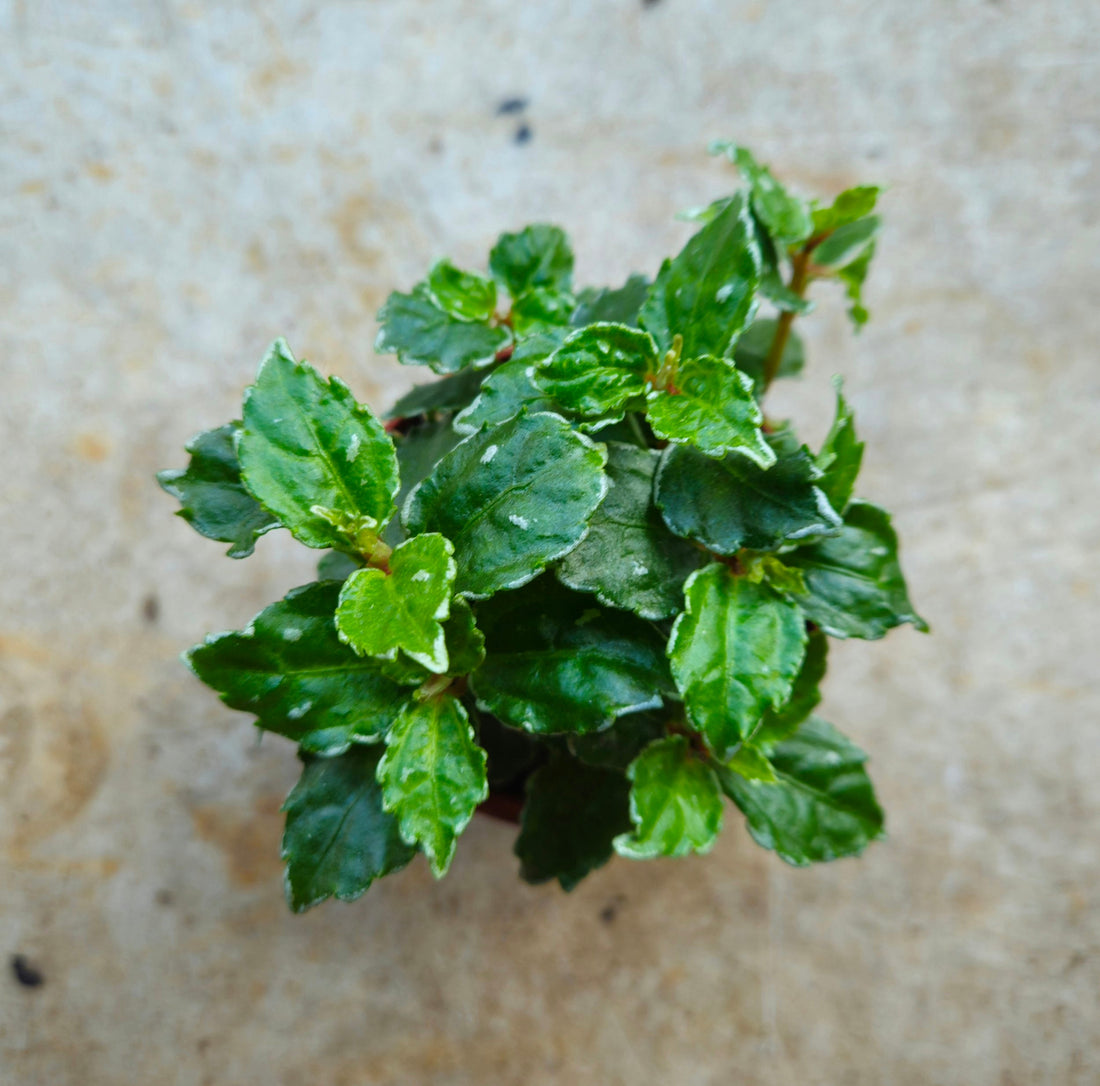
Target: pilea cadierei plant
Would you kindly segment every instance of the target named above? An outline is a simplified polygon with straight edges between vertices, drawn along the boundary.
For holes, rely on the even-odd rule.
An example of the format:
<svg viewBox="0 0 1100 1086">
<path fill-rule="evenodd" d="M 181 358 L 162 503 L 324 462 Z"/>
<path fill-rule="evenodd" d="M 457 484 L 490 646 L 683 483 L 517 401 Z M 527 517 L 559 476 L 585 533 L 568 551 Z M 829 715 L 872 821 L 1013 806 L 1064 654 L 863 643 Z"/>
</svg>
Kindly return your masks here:
<svg viewBox="0 0 1100 1086">
<path fill-rule="evenodd" d="M 305 546 L 325 550 L 315 582 L 294 589 L 238 631 L 212 635 L 185 655 L 189 665 L 230 707 L 256 714 L 258 727 L 298 743 L 303 769 L 285 804 L 286 891 L 295 911 L 331 898 L 352 899 L 423 851 L 436 877 L 448 871 L 458 838 L 479 806 L 520 821 L 515 848 L 525 880 L 572 886 L 614 853 L 635 859 L 706 853 L 722 828 L 725 796 L 742 811 L 753 839 L 795 866 L 857 854 L 884 829 L 862 751 L 816 714 L 830 637 L 876 639 L 903 622 L 925 628 L 909 601 L 888 513 L 852 495 L 864 448 L 838 384 L 833 428 L 816 454 L 762 407 L 768 386 L 803 369 L 803 344 L 791 325 L 811 308 L 806 288 L 821 279 L 845 286 L 857 328 L 868 318 L 860 297 L 879 226 L 875 186 L 850 188 L 826 206 L 791 194 L 745 148 L 713 145 L 737 166 L 742 184 L 736 193 L 688 215 L 699 227 L 677 256 L 615 289 L 574 289 L 572 251 L 561 229 L 540 223 L 501 237 L 489 255 L 488 277 L 441 260 L 407 293 L 392 293 L 380 312 L 377 349 L 440 375 L 401 398 L 383 423 L 336 378 L 326 379 L 277 340 L 245 393 L 241 418 L 192 439 L 188 468 L 158 477 L 193 527 L 243 559 L 265 532 L 284 527 Z"/>
</svg>

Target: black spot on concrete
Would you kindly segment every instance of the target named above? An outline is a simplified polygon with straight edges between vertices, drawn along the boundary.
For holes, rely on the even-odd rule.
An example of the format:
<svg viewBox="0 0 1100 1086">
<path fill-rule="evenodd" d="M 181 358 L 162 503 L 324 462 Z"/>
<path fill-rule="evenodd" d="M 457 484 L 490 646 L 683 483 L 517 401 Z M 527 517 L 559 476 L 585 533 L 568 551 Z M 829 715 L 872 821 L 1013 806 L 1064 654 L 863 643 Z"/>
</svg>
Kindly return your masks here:
<svg viewBox="0 0 1100 1086">
<path fill-rule="evenodd" d="M 498 115 L 504 115 L 520 113 L 524 111 L 528 104 L 528 99 L 523 97 L 512 97 L 502 100 L 499 104 L 496 111 Z"/>
<path fill-rule="evenodd" d="M 144 619 L 148 624 L 152 625 L 156 624 L 159 618 L 160 610 L 160 603 L 158 598 L 155 593 L 150 593 L 145 598 L 142 605 L 142 614 Z"/>
<path fill-rule="evenodd" d="M 660 0 L 642 0 L 643 7 L 649 8 L 657 6 Z"/>
<path fill-rule="evenodd" d="M 159 889 L 155 895 L 155 901 L 157 905 L 168 907 L 174 903 L 174 896 L 171 890 L 167 889 Z"/>
<path fill-rule="evenodd" d="M 41 971 L 31 964 L 23 954 L 16 954 L 11 957 L 10 962 L 12 972 L 19 985 L 28 988 L 37 988 L 44 984 L 45 978 Z"/>
<path fill-rule="evenodd" d="M 517 129 L 514 136 L 514 142 L 518 145 L 522 145 L 528 143 L 533 136 L 533 132 L 530 126 L 526 124 L 521 124 Z"/>
</svg>

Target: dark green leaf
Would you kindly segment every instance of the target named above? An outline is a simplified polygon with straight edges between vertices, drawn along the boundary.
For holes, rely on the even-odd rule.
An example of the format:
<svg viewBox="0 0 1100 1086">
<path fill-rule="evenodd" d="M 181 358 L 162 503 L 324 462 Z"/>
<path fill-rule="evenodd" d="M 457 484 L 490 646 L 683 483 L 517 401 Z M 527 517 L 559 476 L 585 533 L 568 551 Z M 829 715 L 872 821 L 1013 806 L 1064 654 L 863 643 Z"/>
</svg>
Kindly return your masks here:
<svg viewBox="0 0 1100 1086">
<path fill-rule="evenodd" d="M 478 396 L 473 403 L 454 419 L 454 428 L 464 434 L 472 434 L 485 427 L 492 427 L 515 417 L 525 406 L 531 414 L 556 408 L 554 401 L 533 384 L 530 376 L 532 364 L 525 358 L 511 360 L 493 371 L 484 383 Z"/>
<path fill-rule="evenodd" d="M 632 784 L 630 792 L 630 813 L 635 829 L 633 833 L 621 835 L 613 841 L 618 854 L 638 859 L 708 852 L 713 846 L 721 829 L 723 811 L 719 787 L 713 771 L 692 753 L 685 737 L 678 735 L 654 741 L 630 765 L 627 774 Z"/>
<path fill-rule="evenodd" d="M 502 234 L 490 254 L 489 265 L 493 276 L 506 287 L 513 299 L 517 299 L 530 290 L 540 287 L 547 287 L 567 293 L 572 287 L 573 254 L 567 237 L 559 227 L 546 224 L 533 224 L 517 233 Z"/>
<path fill-rule="evenodd" d="M 806 639 L 805 623 L 797 606 L 785 600 L 768 587 L 734 575 L 728 567 L 715 562 L 690 577 L 685 588 L 685 610 L 675 621 L 668 649 L 673 674 L 692 724 L 702 733 L 711 751 L 721 760 L 731 756 L 741 742 L 751 736 L 765 712 L 786 702 L 803 661 Z"/>
<path fill-rule="evenodd" d="M 808 591 L 798 602 L 808 618 L 833 637 L 879 639 L 892 627 L 909 622 L 923 632 L 928 626 L 915 612 L 910 602 L 898 559 L 898 542 L 888 514 L 876 505 L 854 500 L 847 509 L 844 524 L 838 535 L 800 548 L 784 556 L 786 564 L 802 570 Z"/>
<path fill-rule="evenodd" d="M 872 215 L 838 227 L 813 250 L 813 263 L 820 268 L 840 268 L 853 262 L 873 243 L 881 227 L 881 219 L 877 216 Z"/>
<path fill-rule="evenodd" d="M 736 369 L 732 361 L 711 356 L 702 356 L 681 362 L 675 380 L 675 391 L 652 389 L 647 396 L 646 408 L 648 421 L 655 434 L 672 442 L 691 444 L 709 457 L 718 457 L 734 453 L 751 460 L 763 468 L 769 467 L 776 458 L 761 433 L 762 414 L 754 396 L 752 381 Z"/>
<path fill-rule="evenodd" d="M 401 482 L 396 501 L 398 509 L 403 509 L 412 490 L 431 473 L 437 463 L 463 439 L 464 435 L 456 430 L 452 421 L 444 418 L 416 424 L 403 435 L 396 435 L 395 443 Z M 387 526 L 381 538 L 389 545 L 395 547 L 406 537 L 399 518 L 395 517 Z"/>
<path fill-rule="evenodd" d="M 211 539 L 232 544 L 227 554 L 236 559 L 252 554 L 256 538 L 279 526 L 279 521 L 259 504 L 242 484 L 235 440 L 242 424 L 234 422 L 213 430 L 202 432 L 190 440 L 184 448 L 191 455 L 187 470 L 163 470 L 157 474 L 158 483 L 168 493 L 179 500 L 182 507 L 177 513 L 202 535 Z"/>
<path fill-rule="evenodd" d="M 515 852 L 521 862 L 521 878 L 536 885 L 557 877 L 564 890 L 570 891 L 590 872 L 606 863 L 613 853 L 613 838 L 631 829 L 629 809 L 629 783 L 622 773 L 585 765 L 560 752 L 554 752 L 550 761 L 528 779 L 520 833 L 515 844 Z"/>
<path fill-rule="evenodd" d="M 382 786 L 384 807 L 398 818 L 402 837 L 408 844 L 418 844 L 428 858 L 436 878 L 442 877 L 450 865 L 457 839 L 488 792 L 485 751 L 477 744 L 465 709 L 457 697 L 444 693 L 423 701 L 409 701 L 386 736 L 386 752 L 378 766 L 377 777 Z"/>
<path fill-rule="evenodd" d="M 404 512 L 405 526 L 412 532 L 437 531 L 453 541 L 458 569 L 455 588 L 465 595 L 483 599 L 504 588 L 514 588 L 532 579 L 551 561 L 568 553 L 585 534 L 590 516 L 604 496 L 607 483 L 602 469 L 606 453 L 555 414 L 522 415 L 469 438 L 447 455 L 411 495 Z"/>
<path fill-rule="evenodd" d="M 343 583 L 335 620 L 341 639 L 362 655 L 394 659 L 398 649 L 434 673 L 445 673 L 448 669 L 447 651 L 442 623 L 449 615 L 452 590 L 456 569 L 451 543 L 441 535 L 430 533 L 415 536 L 395 548 L 389 560 L 389 572 L 374 567 L 357 570 Z"/>
<path fill-rule="evenodd" d="M 756 319 L 746 328 L 736 345 L 734 359 L 737 368 L 747 375 L 754 383 L 754 390 L 759 396 L 767 357 L 775 337 L 778 322 L 774 319 Z M 796 377 L 803 371 L 805 360 L 804 347 L 801 339 L 793 329 L 788 335 L 780 361 L 777 377 Z"/>
<path fill-rule="evenodd" d="M 403 868 L 416 852 L 401 840 L 396 820 L 382 809 L 381 790 L 374 776 L 382 748 L 356 748 L 338 757 L 307 759 L 301 778 L 284 803 L 286 826 L 282 846 L 282 858 L 287 864 L 285 882 L 288 903 L 295 912 L 301 912 L 331 897 L 350 902 L 363 894 L 375 879 Z"/>
<path fill-rule="evenodd" d="M 445 259 L 436 263 L 430 271 L 427 282 L 428 290 L 438 306 L 456 319 L 473 322 L 486 322 L 493 316 L 496 303 L 496 284 L 490 279 L 475 273 L 461 270 Z"/>
<path fill-rule="evenodd" d="M 634 713 L 618 718 L 612 726 L 599 732 L 580 735 L 569 735 L 567 740 L 569 748 L 576 758 L 588 765 L 624 771 L 649 743 L 666 735 L 669 722 L 673 715 L 667 708 Z"/>
<path fill-rule="evenodd" d="M 783 455 L 766 472 L 742 455 L 731 455 L 719 461 L 682 446 L 670 446 L 663 455 L 655 482 L 655 501 L 671 531 L 680 536 L 695 539 L 716 554 L 731 555 L 743 547 L 761 551 L 773 550 L 791 541 L 836 531 L 841 520 L 815 484 L 818 472 L 808 451 L 802 446 L 795 455 Z"/>
<path fill-rule="evenodd" d="M 883 837 L 883 815 L 864 767 L 866 755 L 826 722 L 812 716 L 791 738 L 775 747 L 769 756 L 777 776 L 776 784 L 748 781 L 722 768 L 718 772 L 723 789 L 745 814 L 751 835 L 763 848 L 774 849 L 783 860 L 797 866 L 860 854 L 869 842 Z"/>
<path fill-rule="evenodd" d="M 470 368 L 441 378 L 430 383 L 416 386 L 397 401 L 385 417 L 389 419 L 400 418 L 410 418 L 439 411 L 459 411 L 471 403 L 478 393 L 485 374 L 481 371 Z"/>
<path fill-rule="evenodd" d="M 319 581 L 330 580 L 342 582 L 356 570 L 363 566 L 362 560 L 354 556 L 338 551 L 330 551 L 321 557 L 318 563 L 317 572 Z"/>
<path fill-rule="evenodd" d="M 790 290 L 783 280 L 777 265 L 764 263 L 760 285 L 760 293 L 780 311 L 787 311 L 802 315 L 810 313 L 815 307 L 813 302 Z"/>
<path fill-rule="evenodd" d="M 572 294 L 547 287 L 536 287 L 522 295 L 514 302 L 511 313 L 513 326 L 518 337 L 523 337 L 554 327 L 567 327 L 570 323 L 570 318 L 576 306 L 576 300 Z"/>
<path fill-rule="evenodd" d="M 385 677 L 374 660 L 360 658 L 339 640 L 333 618 L 341 586 L 336 580 L 299 587 L 257 615 L 243 631 L 214 634 L 190 650 L 185 659 L 197 676 L 219 693 L 229 707 L 257 714 L 259 727 L 297 741 L 305 750 L 328 754 L 340 753 L 353 743 L 374 742 L 383 736 L 408 693 Z"/>
<path fill-rule="evenodd" d="M 850 188 L 840 193 L 830 207 L 813 209 L 814 235 L 827 233 L 871 214 L 881 191 L 880 187 L 867 185 Z"/>
<path fill-rule="evenodd" d="M 652 501 L 653 479 L 659 457 L 653 451 L 609 442 L 607 472 L 609 487 L 607 497 L 591 517 L 589 534 L 562 561 L 557 569 L 559 578 L 572 589 L 594 593 L 606 605 L 633 611 L 644 618 L 659 620 L 676 615 L 683 605 L 683 584 L 689 574 L 707 560 L 701 549 L 671 534 Z"/>
<path fill-rule="evenodd" d="M 662 635 L 652 626 L 627 613 L 602 609 L 588 596 L 568 590 L 546 576 L 523 590 L 502 594 L 478 607 L 478 620 L 486 640 L 486 660 L 471 679 L 479 706 L 507 723 L 537 733 L 587 733 L 609 726 L 619 715 L 659 706 L 670 685 Z"/>
<path fill-rule="evenodd" d="M 294 361 L 282 339 L 273 344 L 262 364 L 255 383 L 245 393 L 242 431 L 237 442 L 244 484 L 302 542 L 311 547 L 345 549 L 358 546 L 358 532 L 382 526 L 392 515 L 398 484 L 397 464 L 392 442 L 367 407 L 357 403 L 346 385 L 334 376 L 326 381 L 308 363 Z"/>
<path fill-rule="evenodd" d="M 487 776 L 492 789 L 512 793 L 518 796 L 527 773 L 543 761 L 549 748 L 546 740 L 534 736 L 522 730 L 506 726 L 489 714 L 479 714 L 478 719 L 478 742 L 488 754 Z"/>
<path fill-rule="evenodd" d="M 760 254 L 753 237 L 751 219 L 744 199 L 740 195 L 691 238 L 677 257 L 664 262 L 641 310 L 641 323 L 653 336 L 662 352 L 671 349 L 676 333 L 683 337 L 682 357 L 689 359 L 707 354 L 722 356 L 729 354 L 752 309 L 753 296 L 760 279 Z"/>
<path fill-rule="evenodd" d="M 817 484 L 835 510 L 843 513 L 849 503 L 860 468 L 865 444 L 857 440 L 854 425 L 854 415 L 843 395 L 841 382 L 838 378 L 835 382 L 837 400 L 835 419 L 823 445 L 816 458 L 816 465 L 823 474 Z"/>
<path fill-rule="evenodd" d="M 742 176 L 751 187 L 753 210 L 776 243 L 784 245 L 796 244 L 809 237 L 814 227 L 808 203 L 790 194 L 774 177 L 767 167 L 759 163 L 747 149 L 725 141 L 716 141 L 710 148 L 712 154 L 724 153 L 737 167 Z"/>
<path fill-rule="evenodd" d="M 396 353 L 400 362 L 407 365 L 427 365 L 440 374 L 454 373 L 468 366 L 483 367 L 493 362 L 498 352 L 510 343 L 508 328 L 458 319 L 438 306 L 423 286 L 418 286 L 409 294 L 393 292 L 377 315 L 381 327 L 374 348 L 381 353 Z"/>
<path fill-rule="evenodd" d="M 752 735 L 751 740 L 754 745 L 768 749 L 772 745 L 789 737 L 815 709 L 821 700 L 820 685 L 826 673 L 828 641 L 826 635 L 819 629 L 809 633 L 802 667 L 794 682 L 790 696 L 780 708 L 766 711 L 760 726 Z"/>
<path fill-rule="evenodd" d="M 591 288 L 581 293 L 571 322 L 574 326 L 581 327 L 598 322 L 610 322 L 636 326 L 640 310 L 650 285 L 645 276 L 634 273 L 622 287 L 616 289 L 606 288 L 597 289 Z"/>
</svg>

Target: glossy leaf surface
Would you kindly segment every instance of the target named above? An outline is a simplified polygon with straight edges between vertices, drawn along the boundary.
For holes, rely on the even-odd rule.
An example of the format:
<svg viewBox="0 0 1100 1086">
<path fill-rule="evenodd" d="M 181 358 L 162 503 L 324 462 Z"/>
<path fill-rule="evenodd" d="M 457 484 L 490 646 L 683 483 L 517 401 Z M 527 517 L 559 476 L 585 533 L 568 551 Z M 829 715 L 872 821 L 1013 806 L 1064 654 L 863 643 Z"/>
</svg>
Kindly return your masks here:
<svg viewBox="0 0 1100 1086">
<path fill-rule="evenodd" d="M 614 322 L 636 327 L 641 307 L 651 284 L 644 275 L 635 274 L 630 276 L 622 287 L 614 288 L 588 289 L 579 295 L 577 307 L 572 318 L 572 323 L 578 327 L 598 322 Z"/>
<path fill-rule="evenodd" d="M 476 399 L 454 419 L 455 430 L 465 435 L 476 433 L 480 428 L 496 426 L 514 417 L 525 408 L 531 413 L 556 410 L 557 404 L 534 385 L 531 379 L 532 363 L 525 358 L 513 358 L 492 372 L 485 381 Z"/>
<path fill-rule="evenodd" d="M 513 299 L 517 299 L 530 290 L 543 287 L 568 292 L 572 286 L 573 254 L 568 239 L 559 227 L 547 224 L 534 224 L 516 233 L 503 234 L 490 253 L 489 264 L 493 276 L 506 288 Z"/>
<path fill-rule="evenodd" d="M 766 710 L 759 728 L 751 735 L 753 745 L 767 749 L 772 745 L 789 737 L 809 716 L 821 701 L 820 685 L 825 677 L 827 662 L 828 638 L 821 630 L 813 630 L 808 635 L 806 650 L 801 669 L 794 681 L 790 696 L 779 708 Z"/>
<path fill-rule="evenodd" d="M 389 419 L 408 418 L 440 411 L 458 411 L 469 405 L 478 394 L 485 374 L 481 371 L 470 368 L 454 374 L 442 377 L 429 383 L 415 386 L 397 401 L 385 417 Z"/>
<path fill-rule="evenodd" d="M 854 415 L 844 396 L 838 378 L 836 382 L 837 400 L 835 419 L 819 453 L 816 458 L 816 464 L 822 474 L 816 485 L 820 488 L 833 508 L 843 514 L 851 498 L 861 465 L 865 444 L 857 439 L 854 424 Z"/>
<path fill-rule="evenodd" d="M 441 260 L 435 264 L 429 273 L 427 281 L 428 289 L 435 303 L 448 314 L 460 320 L 475 322 L 487 322 L 494 312 L 496 303 L 496 285 L 493 280 L 473 272 L 459 270 L 450 260 Z"/>
</svg>

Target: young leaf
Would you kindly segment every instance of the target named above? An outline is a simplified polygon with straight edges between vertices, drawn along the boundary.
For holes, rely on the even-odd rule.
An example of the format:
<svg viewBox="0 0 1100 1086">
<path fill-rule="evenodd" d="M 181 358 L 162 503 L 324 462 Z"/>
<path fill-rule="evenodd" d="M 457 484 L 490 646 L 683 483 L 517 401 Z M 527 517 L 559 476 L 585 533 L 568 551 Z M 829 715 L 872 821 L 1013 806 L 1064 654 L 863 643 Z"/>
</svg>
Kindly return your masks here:
<svg viewBox="0 0 1100 1086">
<path fill-rule="evenodd" d="M 662 456 L 655 482 L 655 501 L 670 529 L 677 535 L 697 540 L 714 553 L 731 555 L 743 547 L 761 551 L 774 550 L 787 542 L 836 531 L 841 520 L 815 484 L 819 474 L 807 450 L 801 446 L 794 455 L 782 455 L 766 472 L 743 456 L 731 455 L 719 461 L 682 446 L 670 446 Z"/>
<path fill-rule="evenodd" d="M 674 390 L 652 389 L 647 396 L 647 418 L 654 433 L 675 443 L 689 443 L 709 457 L 721 457 L 729 453 L 736 453 L 767 469 L 776 458 L 760 431 L 762 414 L 753 393 L 752 381 L 737 370 L 732 361 L 711 356 L 690 358 L 679 365 Z"/>
<path fill-rule="evenodd" d="M 384 807 L 398 818 L 402 838 L 409 844 L 418 844 L 428 857 L 434 876 L 442 878 L 451 863 L 457 839 L 488 792 L 485 751 L 476 743 L 466 710 L 458 698 L 446 693 L 422 701 L 410 700 L 386 736 L 386 752 L 378 766 L 377 777 L 382 787 Z"/>
<path fill-rule="evenodd" d="M 381 326 L 374 347 L 380 353 L 396 353 L 400 362 L 406 365 L 427 365 L 440 374 L 452 374 L 469 366 L 482 367 L 491 364 L 499 351 L 508 345 L 511 339 L 508 327 L 459 319 L 438 306 L 424 285 L 419 285 L 410 293 L 393 292 L 376 316 Z"/>
<path fill-rule="evenodd" d="M 444 674 L 455 677 L 468 675 L 478 667 L 484 659 L 484 638 L 477 626 L 472 609 L 463 597 L 454 597 L 451 601 L 451 614 L 442 624 L 447 658 L 447 666 Z M 422 664 L 411 659 L 400 649 L 392 660 L 378 659 L 380 670 L 392 681 L 405 686 L 419 687 L 432 677 L 433 672 Z"/>
<path fill-rule="evenodd" d="M 611 322 L 637 327 L 639 313 L 650 285 L 645 275 L 635 274 L 630 276 L 626 283 L 618 289 L 604 288 L 598 289 L 590 288 L 579 295 L 578 304 L 571 321 L 576 328 L 599 322 Z"/>
<path fill-rule="evenodd" d="M 828 640 L 823 632 L 816 629 L 809 633 L 802 667 L 794 681 L 790 696 L 781 707 L 766 711 L 759 727 L 751 736 L 753 746 L 769 749 L 772 745 L 789 737 L 813 711 L 821 701 L 820 685 L 824 678 L 827 665 Z"/>
<path fill-rule="evenodd" d="M 773 767 L 765 754 L 755 746 L 745 743 L 740 746 L 734 755 L 725 762 L 725 768 L 735 772 L 747 780 L 773 783 L 778 779 Z"/>
<path fill-rule="evenodd" d="M 887 513 L 876 505 L 854 500 L 848 507 L 840 534 L 800 548 L 784 556 L 786 564 L 802 570 L 808 591 L 798 602 L 806 616 L 828 634 L 840 638 L 878 639 L 895 626 L 909 622 L 924 633 L 928 626 L 915 612 L 910 602 L 898 559 L 898 541 Z"/>
<path fill-rule="evenodd" d="M 496 284 L 490 279 L 475 273 L 461 270 L 448 260 L 444 259 L 436 263 L 429 272 L 427 285 L 432 298 L 439 307 L 458 320 L 473 322 L 487 322 L 494 314 L 496 302 Z"/>
<path fill-rule="evenodd" d="M 879 186 L 856 186 L 845 190 L 838 195 L 831 206 L 826 208 L 815 208 L 813 212 L 813 231 L 815 235 L 827 233 L 871 214 L 881 191 Z"/>
<path fill-rule="evenodd" d="M 723 804 L 713 770 L 692 754 L 685 736 L 677 735 L 653 742 L 633 761 L 627 771 L 630 782 L 630 815 L 635 827 L 634 832 L 614 838 L 614 847 L 619 854 L 634 859 L 686 855 L 693 851 L 703 854 L 712 848 L 721 829 Z"/>
<path fill-rule="evenodd" d="M 872 242 L 858 258 L 836 271 L 836 275 L 845 283 L 847 296 L 852 303 L 847 312 L 857 332 L 869 319 L 869 313 L 862 303 L 862 291 L 875 250 L 875 246 Z"/>
<path fill-rule="evenodd" d="M 592 516 L 588 535 L 560 562 L 556 573 L 562 582 L 575 590 L 593 592 L 603 604 L 633 611 L 644 618 L 655 620 L 673 617 L 682 608 L 684 580 L 707 559 L 700 549 L 670 532 L 652 501 L 653 479 L 659 458 L 656 452 L 609 441 L 607 471 L 609 483 L 608 495 Z"/>
<path fill-rule="evenodd" d="M 487 657 L 471 681 L 479 706 L 510 725 L 541 734 L 561 732 L 579 734 L 601 730 L 624 714 L 661 705 L 661 694 L 671 687 L 662 638 L 655 628 L 627 613 L 597 608 L 589 597 L 569 591 L 547 576 L 521 591 L 502 594 L 478 607 L 478 619 L 485 636 Z"/>
<path fill-rule="evenodd" d="M 799 243 L 809 237 L 813 229 L 813 223 L 809 207 L 806 202 L 790 194 L 774 177 L 767 167 L 759 163 L 747 149 L 725 141 L 717 141 L 709 147 L 712 154 L 725 153 L 751 187 L 753 210 L 776 244 L 791 245 Z"/>
<path fill-rule="evenodd" d="M 746 328 L 737 343 L 734 354 L 734 361 L 738 369 L 753 381 L 754 391 L 758 396 L 761 391 L 765 362 L 775 337 L 778 323 L 774 318 L 758 319 Z M 784 346 L 777 373 L 777 377 L 796 377 L 802 372 L 805 362 L 804 345 L 796 331 L 791 330 Z"/>
<path fill-rule="evenodd" d="M 760 253 L 753 236 L 751 217 L 743 197 L 738 195 L 711 221 L 696 233 L 673 261 L 665 260 L 641 310 L 640 323 L 652 334 L 662 352 L 671 349 L 675 333 L 683 337 L 682 357 L 689 359 L 708 354 L 722 357 L 728 355 L 751 313 L 754 293 L 760 282 Z"/>
<path fill-rule="evenodd" d="M 456 570 L 451 543 L 442 536 L 433 533 L 415 536 L 395 548 L 389 560 L 389 573 L 377 568 L 364 568 L 353 573 L 342 586 L 336 614 L 336 623 L 341 638 L 359 654 L 393 659 L 398 649 L 434 673 L 444 673 L 449 669 L 442 621 L 449 616 L 452 587 Z"/>
<path fill-rule="evenodd" d="M 691 723 L 702 733 L 710 750 L 721 760 L 730 757 L 741 742 L 750 737 L 767 709 L 779 707 L 788 699 L 804 658 L 806 638 L 805 624 L 798 607 L 780 597 L 768 587 L 734 575 L 727 567 L 716 562 L 691 575 L 685 587 L 685 609 L 674 624 L 668 648 L 672 671 Z"/>
<path fill-rule="evenodd" d="M 848 223 L 837 228 L 813 250 L 813 263 L 819 267 L 836 269 L 851 264 L 873 243 L 881 227 L 881 219 L 877 216 L 871 215 L 864 218 Z"/>
<path fill-rule="evenodd" d="M 854 415 L 842 393 L 842 384 L 838 377 L 834 383 L 837 394 L 837 402 L 835 419 L 822 447 L 816 458 L 816 464 L 822 475 L 817 484 L 833 508 L 843 514 L 850 500 L 861 464 L 865 444 L 857 440 L 854 425 Z"/>
<path fill-rule="evenodd" d="M 180 501 L 182 508 L 176 513 L 202 535 L 211 539 L 232 544 L 227 554 L 234 558 L 245 558 L 253 552 L 256 538 L 281 525 L 276 517 L 263 508 L 242 484 L 235 440 L 242 424 L 234 422 L 213 430 L 202 432 L 191 439 L 184 448 L 191 456 L 186 470 L 164 470 L 157 474 L 157 481 L 164 490 Z"/>
<path fill-rule="evenodd" d="M 513 299 L 517 299 L 534 288 L 547 287 L 567 293 L 572 287 L 573 254 L 567 237 L 559 227 L 546 224 L 534 224 L 517 233 L 502 234 L 490 254 L 489 263 L 491 274 L 506 288 Z"/>
<path fill-rule="evenodd" d="M 289 905 L 297 914 L 331 897 L 350 902 L 363 894 L 375 879 L 405 867 L 416 852 L 400 838 L 396 819 L 383 809 L 375 770 L 381 754 L 381 747 L 354 749 L 336 758 L 307 758 L 301 777 L 282 807 L 287 816 L 281 856 L 286 863 L 285 889 Z"/>
<path fill-rule="evenodd" d="M 381 527 L 392 515 L 398 484 L 397 463 L 392 443 L 368 408 L 356 402 L 347 386 L 334 376 L 326 382 L 309 363 L 295 361 L 282 339 L 275 342 L 262 363 L 256 381 L 245 393 L 242 430 L 237 441 L 243 480 L 249 491 L 303 543 L 310 547 L 344 549 L 354 544 L 354 525 L 365 520 Z"/>
<path fill-rule="evenodd" d="M 569 552 L 585 534 L 589 518 L 605 494 L 604 449 L 575 431 L 557 414 L 520 415 L 494 428 L 480 432 L 453 449 L 410 496 L 404 511 L 404 522 L 409 532 L 439 532 L 453 542 L 458 569 L 455 590 L 478 599 L 529 582 L 551 561 Z"/>
<path fill-rule="evenodd" d="M 415 386 L 395 403 L 385 415 L 386 419 L 407 418 L 443 411 L 459 411 L 471 403 L 478 394 L 485 375 L 484 371 L 468 368 L 429 383 Z"/>
<path fill-rule="evenodd" d="M 770 759 L 777 778 L 775 783 L 748 781 L 724 768 L 718 771 L 722 788 L 745 814 L 751 836 L 764 848 L 774 849 L 781 858 L 795 867 L 860 854 L 869 842 L 884 837 L 882 813 L 864 766 L 866 755 L 824 720 L 812 717 L 789 739 L 772 749 Z"/>
<path fill-rule="evenodd" d="M 622 325 L 601 323 L 588 326 L 571 334 L 550 357 L 535 367 L 531 376 L 533 384 L 568 412 L 587 417 L 597 417 L 619 411 L 631 399 L 642 396 L 646 390 L 646 378 L 652 376 L 657 366 L 656 346 L 648 333 Z"/>
<path fill-rule="evenodd" d="M 557 327 L 568 327 L 577 302 L 572 294 L 547 287 L 535 287 L 515 300 L 512 307 L 511 318 L 516 335 L 521 338 Z"/>
<path fill-rule="evenodd" d="M 395 717 L 408 693 L 385 677 L 375 661 L 361 659 L 339 640 L 333 618 L 340 590 L 338 581 L 326 581 L 298 588 L 257 615 L 243 631 L 214 634 L 188 652 L 184 659 L 197 676 L 216 691 L 228 707 L 256 714 L 259 727 L 297 741 L 305 751 L 330 755 L 340 753 L 354 743 L 378 742 Z"/>
<path fill-rule="evenodd" d="M 570 891 L 590 872 L 606 863 L 612 857 L 614 837 L 630 830 L 629 797 L 630 785 L 622 773 L 583 764 L 563 753 L 554 751 L 549 762 L 528 778 L 520 832 L 513 849 L 521 862 L 520 876 L 529 883 L 538 884 L 557 878 L 564 891 Z"/>
</svg>

